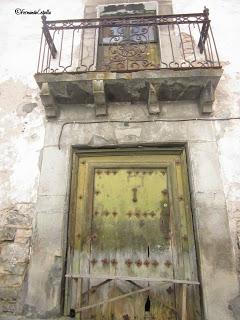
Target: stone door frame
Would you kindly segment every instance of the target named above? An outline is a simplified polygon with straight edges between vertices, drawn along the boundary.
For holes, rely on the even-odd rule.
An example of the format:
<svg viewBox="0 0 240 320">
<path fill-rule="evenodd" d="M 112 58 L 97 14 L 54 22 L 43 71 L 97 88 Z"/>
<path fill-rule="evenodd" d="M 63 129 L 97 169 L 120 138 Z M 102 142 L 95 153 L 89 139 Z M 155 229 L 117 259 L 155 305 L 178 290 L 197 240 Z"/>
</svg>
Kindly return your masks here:
<svg viewBox="0 0 240 320">
<path fill-rule="evenodd" d="M 63 285 L 64 281 L 67 241 L 67 232 L 71 173 L 72 169 L 72 155 L 79 150 L 101 150 L 110 148 L 118 150 L 122 148 L 164 148 L 178 146 L 186 149 L 192 210 L 194 219 L 197 250 L 200 267 L 200 277 L 202 285 L 203 307 L 205 319 L 214 320 L 221 318 L 232 320 L 232 314 L 228 307 L 228 302 L 238 295 L 238 287 L 237 276 L 234 264 L 233 248 L 229 231 L 227 211 L 218 157 L 216 141 L 200 141 L 194 137 L 194 131 L 193 127 L 188 131 L 192 140 L 175 143 L 171 142 L 161 143 L 162 138 L 150 137 L 157 143 L 123 143 L 111 144 L 92 140 L 92 145 L 83 144 L 63 143 L 61 149 L 58 148 L 58 138 L 61 127 L 58 123 L 55 129 L 52 122 L 47 128 L 50 141 L 45 140 L 45 146 L 43 152 L 42 164 L 35 223 L 33 249 L 27 282 L 27 294 L 24 309 L 33 315 L 49 316 L 60 315 L 63 311 Z M 67 139 L 73 142 L 75 137 L 79 139 L 81 127 L 77 129 L 78 135 L 74 137 L 71 132 L 75 124 L 71 124 L 70 133 Z M 170 132 L 178 142 L 181 137 L 178 130 Z M 212 127 L 209 123 L 210 128 L 205 128 L 205 132 L 211 134 Z M 147 130 L 146 125 L 141 130 Z"/>
<path fill-rule="evenodd" d="M 177 172 L 177 167 L 181 166 L 183 186 L 183 195 L 185 206 L 185 214 L 189 224 L 187 224 L 187 233 L 188 239 L 196 238 L 192 218 L 192 213 L 189 195 L 189 187 L 187 171 L 186 155 L 184 146 L 174 147 L 168 147 L 144 146 L 140 148 L 131 146 L 129 147 L 121 147 L 116 150 L 111 148 L 98 148 L 84 149 L 74 148 L 72 158 L 73 159 L 72 166 L 69 215 L 68 232 L 68 242 L 67 263 L 66 274 L 72 274 L 79 273 L 72 269 L 73 262 L 74 260 L 76 265 L 76 259 L 75 254 L 78 258 L 78 253 L 75 253 L 75 249 L 74 238 L 80 230 L 76 231 L 75 226 L 81 219 L 75 215 L 80 214 L 80 208 L 79 206 L 82 200 L 78 201 L 79 192 L 83 193 L 81 185 L 87 184 L 86 177 L 81 177 L 80 168 L 81 166 L 85 166 L 86 162 L 84 159 L 89 159 L 91 165 L 91 155 L 96 158 L 99 154 L 103 159 L 107 157 L 112 159 L 116 156 L 124 156 L 129 158 L 130 161 L 131 156 L 137 156 L 141 155 L 142 158 L 154 155 L 158 157 L 158 161 L 161 161 L 161 156 L 165 156 L 169 163 L 165 164 L 168 168 Z M 82 291 L 79 287 L 79 279 L 72 279 L 67 276 L 65 284 L 65 315 L 72 313 L 80 305 L 75 300 L 80 297 L 76 291 Z M 200 310 L 197 313 L 200 320 L 202 312 L 202 306 L 199 307 L 199 291 L 202 296 L 201 285 L 199 286 L 189 288 L 189 294 L 195 296 L 196 308 Z M 196 255 L 196 248 L 189 254 L 193 254 L 191 261 L 193 260 L 194 270 L 192 270 L 192 276 L 196 282 L 199 277 L 199 271 L 198 258 Z M 103 161 L 103 165 L 101 166 L 101 160 L 95 160 L 94 164 L 108 169 L 107 163 Z M 88 193 L 83 197 L 92 197 L 92 191 L 88 188 Z M 177 276 L 175 278 L 193 280 L 187 276 Z M 171 186 L 171 192 L 176 192 L 175 187 Z M 140 167 L 140 163 L 144 163 L 141 158 L 141 162 L 137 163 L 137 166 Z M 193 239 L 194 243 L 193 247 L 198 246 Z M 126 167 L 126 163 L 123 161 L 123 167 Z M 157 164 L 155 160 L 154 165 L 154 169 Z M 170 179 L 172 184 L 172 176 L 167 179 Z M 148 167 L 146 163 L 144 167 Z M 149 161 L 149 166 L 152 166 Z M 177 161 L 176 159 L 182 159 Z M 187 272 L 190 270 L 184 270 Z"/>
</svg>

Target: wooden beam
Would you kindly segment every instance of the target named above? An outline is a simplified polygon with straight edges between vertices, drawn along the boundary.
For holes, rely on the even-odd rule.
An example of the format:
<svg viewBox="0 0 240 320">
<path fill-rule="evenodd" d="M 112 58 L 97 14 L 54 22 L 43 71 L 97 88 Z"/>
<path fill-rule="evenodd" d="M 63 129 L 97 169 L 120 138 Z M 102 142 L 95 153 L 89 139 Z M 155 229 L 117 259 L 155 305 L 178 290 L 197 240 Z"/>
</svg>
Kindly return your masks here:
<svg viewBox="0 0 240 320">
<path fill-rule="evenodd" d="M 103 279 L 122 280 L 127 281 L 129 280 L 134 281 L 138 281 L 157 282 L 161 282 L 172 283 L 181 284 L 196 285 L 200 285 L 200 283 L 198 281 L 174 279 L 166 278 L 147 278 L 139 277 L 121 276 L 101 275 L 81 274 L 66 274 L 65 277 L 74 278 L 78 278 L 97 279 Z"/>
<path fill-rule="evenodd" d="M 76 311 L 78 312 L 88 310 L 102 305 L 108 303 L 122 299 L 135 294 L 140 293 L 147 291 L 148 291 L 152 288 L 150 287 L 146 287 L 146 288 L 130 292 L 130 293 L 125 294 L 109 299 L 104 300 L 101 302 L 94 304 L 79 308 Z"/>
<path fill-rule="evenodd" d="M 182 297 L 181 302 L 181 320 L 187 320 L 187 286 L 186 284 L 182 284 L 181 288 L 182 294 L 181 299 Z"/>
<path fill-rule="evenodd" d="M 91 309 L 102 305 L 108 303 L 113 302 L 118 300 L 123 299 L 129 296 L 140 293 L 144 292 L 149 291 L 153 288 L 149 286 L 148 287 L 134 291 L 112 298 L 104 300 L 98 303 L 82 307 L 76 309 L 76 310 L 78 313 L 79 316 L 79 312 Z M 161 301 L 161 305 L 162 304 L 166 307 L 171 310 L 175 313 L 177 313 L 177 310 L 174 308 L 165 303 L 166 302 Z"/>
</svg>

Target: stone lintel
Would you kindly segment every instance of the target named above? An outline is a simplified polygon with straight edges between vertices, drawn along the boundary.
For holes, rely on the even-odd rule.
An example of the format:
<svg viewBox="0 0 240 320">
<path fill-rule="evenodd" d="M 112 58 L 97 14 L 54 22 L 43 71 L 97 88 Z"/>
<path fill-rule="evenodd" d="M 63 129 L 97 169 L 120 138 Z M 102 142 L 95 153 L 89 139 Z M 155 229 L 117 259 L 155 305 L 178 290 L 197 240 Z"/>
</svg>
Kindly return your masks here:
<svg viewBox="0 0 240 320">
<path fill-rule="evenodd" d="M 102 80 L 93 80 L 93 84 L 92 82 L 93 87 L 93 91 L 95 107 L 96 116 L 103 116 L 107 115 L 107 108 L 105 91 L 104 86 L 104 81 Z"/>
<path fill-rule="evenodd" d="M 200 111 L 204 114 L 208 114 L 212 113 L 213 109 L 213 105 L 215 98 L 215 94 L 212 81 L 208 81 L 206 85 L 201 91 L 199 98 L 199 103 Z"/>
<path fill-rule="evenodd" d="M 45 113 L 47 118 L 52 118 L 57 117 L 58 113 L 58 108 L 54 97 L 51 93 L 48 82 L 47 84 L 45 81 L 42 85 L 40 93 L 41 100 L 43 104 L 45 109 Z"/>
</svg>

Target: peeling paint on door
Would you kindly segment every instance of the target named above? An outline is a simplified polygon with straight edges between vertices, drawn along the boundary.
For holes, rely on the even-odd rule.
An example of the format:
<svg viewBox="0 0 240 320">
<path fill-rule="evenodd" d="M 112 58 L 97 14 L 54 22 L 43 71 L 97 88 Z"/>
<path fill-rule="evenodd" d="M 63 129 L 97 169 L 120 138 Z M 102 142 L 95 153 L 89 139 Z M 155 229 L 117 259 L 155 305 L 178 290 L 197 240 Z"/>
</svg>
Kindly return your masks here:
<svg viewBox="0 0 240 320">
<path fill-rule="evenodd" d="M 69 288 L 72 299 L 71 304 L 76 311 L 85 306 L 98 305 L 76 313 L 83 319 L 152 319 L 178 319 L 181 313 L 181 285 L 174 283 L 175 279 L 197 281 L 197 271 L 195 249 L 190 209 L 187 190 L 184 153 L 164 155 L 160 154 L 146 155 L 135 154 L 130 156 L 117 155 L 79 158 L 76 200 L 75 205 L 75 220 L 73 229 L 76 237 L 72 244 L 73 248 L 73 261 L 71 269 L 76 276 Z M 201 315 L 199 299 L 199 288 L 195 285 L 189 285 L 187 291 L 187 307 L 188 319 L 200 319 Z M 107 303 L 108 300 L 123 295 L 128 295 L 123 299 Z M 170 279 L 170 281 L 161 282 L 147 281 L 153 279 Z M 129 295 L 128 294 L 140 289 L 140 293 Z M 141 290 L 150 286 L 150 290 L 143 292 Z M 113 279 L 121 276 L 121 280 Z"/>
</svg>

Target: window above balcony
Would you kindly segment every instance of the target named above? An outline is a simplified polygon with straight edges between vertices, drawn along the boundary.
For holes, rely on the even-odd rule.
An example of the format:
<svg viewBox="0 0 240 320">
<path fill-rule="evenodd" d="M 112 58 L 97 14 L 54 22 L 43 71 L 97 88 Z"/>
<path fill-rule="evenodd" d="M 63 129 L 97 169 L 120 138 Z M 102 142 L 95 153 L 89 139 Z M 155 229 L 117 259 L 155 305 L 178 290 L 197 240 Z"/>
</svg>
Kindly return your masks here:
<svg viewBox="0 0 240 320">
<path fill-rule="evenodd" d="M 37 74 L 35 76 L 37 82 L 42 89 L 42 97 L 46 104 L 55 105 L 55 107 L 49 107 L 49 116 L 56 116 L 56 105 L 63 103 L 79 104 L 94 103 L 102 106 L 95 112 L 99 115 L 106 115 L 107 102 L 132 101 L 146 101 L 150 113 L 160 113 L 159 101 L 174 100 L 198 100 L 202 113 L 211 113 L 211 108 L 214 97 L 214 92 L 222 72 L 216 46 L 209 19 L 209 11 L 205 8 L 203 13 L 170 15 L 156 15 L 154 8 L 140 12 L 140 7 L 133 10 L 132 5 L 116 6 L 111 5 L 101 11 L 99 18 L 92 19 L 62 20 L 49 21 L 43 16 L 43 30 L 40 48 Z"/>
</svg>

